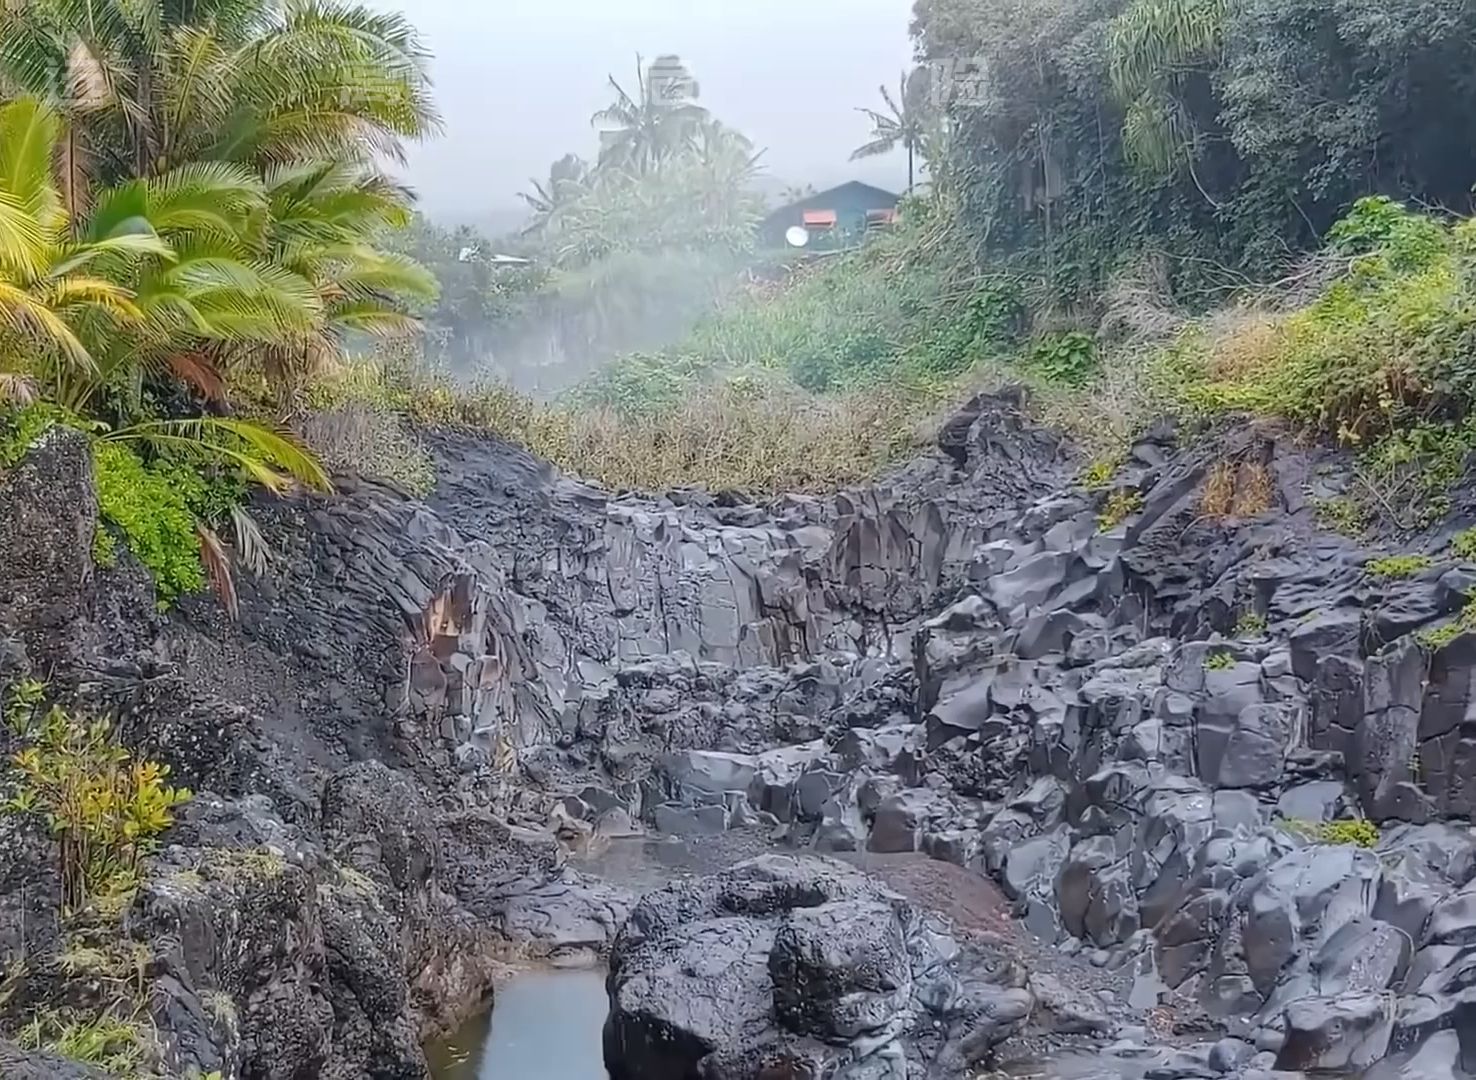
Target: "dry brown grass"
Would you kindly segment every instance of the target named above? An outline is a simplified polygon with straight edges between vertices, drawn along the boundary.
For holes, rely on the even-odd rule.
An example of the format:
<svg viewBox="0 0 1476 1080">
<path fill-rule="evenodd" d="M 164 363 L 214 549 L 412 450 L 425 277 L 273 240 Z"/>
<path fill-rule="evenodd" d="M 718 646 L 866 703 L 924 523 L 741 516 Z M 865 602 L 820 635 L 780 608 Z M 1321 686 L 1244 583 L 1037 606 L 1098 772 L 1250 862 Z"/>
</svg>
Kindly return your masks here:
<svg viewBox="0 0 1476 1080">
<path fill-rule="evenodd" d="M 299 433 L 306 444 L 331 471 L 352 471 L 392 481 L 417 494 L 428 492 L 435 482 L 430 456 L 396 413 L 354 401 L 327 410 L 307 414 L 299 424 Z"/>
<path fill-rule="evenodd" d="M 1287 331 L 1283 316 L 1252 306 L 1241 306 L 1224 310 L 1209 320 L 1207 327 L 1210 346 L 1209 376 L 1216 381 L 1238 382 L 1254 378 L 1281 360 L 1287 348 Z"/>
<path fill-rule="evenodd" d="M 815 492 L 863 482 L 918 446 L 918 426 L 928 403 L 899 392 L 880 390 L 827 399 L 781 385 L 708 387 L 674 408 L 653 414 L 629 416 L 603 409 L 549 410 L 505 417 L 484 425 L 520 442 L 569 471 L 612 488 L 656 490 L 685 485 L 750 492 Z"/>
<path fill-rule="evenodd" d="M 1200 497 L 1199 512 L 1204 518 L 1219 519 L 1230 516 L 1234 502 L 1238 468 L 1235 463 L 1225 460 L 1220 460 L 1213 465 L 1209 471 Z"/>
<path fill-rule="evenodd" d="M 1254 517 L 1271 509 L 1274 495 L 1273 481 L 1270 469 L 1262 462 L 1244 463 L 1240 469 L 1235 498 L 1232 507 L 1233 516 L 1241 518 Z"/>
<path fill-rule="evenodd" d="M 1247 518 L 1257 516 L 1270 508 L 1274 492 L 1270 469 L 1260 462 L 1236 461 L 1222 458 L 1211 467 L 1201 493 L 1199 508 L 1201 516 L 1214 520 L 1229 518 Z"/>
<path fill-rule="evenodd" d="M 304 423 L 314 447 L 330 447 L 325 457 L 380 461 L 394 458 L 383 421 L 404 417 L 421 427 L 460 427 L 499 434 L 569 472 L 613 489 L 661 490 L 685 485 L 750 493 L 819 492 L 865 482 L 928 442 L 945 407 L 966 394 L 963 386 L 880 385 L 839 397 L 810 394 L 780 378 L 745 376 L 698 388 L 675 406 L 632 415 L 610 409 L 541 404 L 502 385 L 460 387 L 424 371 L 364 363 L 319 387 L 316 418 Z"/>
</svg>

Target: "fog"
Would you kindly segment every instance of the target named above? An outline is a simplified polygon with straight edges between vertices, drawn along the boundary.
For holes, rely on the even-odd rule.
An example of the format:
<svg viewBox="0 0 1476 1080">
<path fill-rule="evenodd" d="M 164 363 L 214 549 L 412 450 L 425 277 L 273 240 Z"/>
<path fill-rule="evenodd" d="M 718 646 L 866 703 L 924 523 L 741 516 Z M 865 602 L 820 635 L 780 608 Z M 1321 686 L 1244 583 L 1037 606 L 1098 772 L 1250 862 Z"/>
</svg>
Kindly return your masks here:
<svg viewBox="0 0 1476 1080">
<path fill-rule="evenodd" d="M 819 188 L 855 178 L 900 191 L 906 178 L 904 154 L 850 163 L 848 154 L 866 138 L 870 125 L 855 107 L 878 105 L 878 83 L 893 86 L 910 59 L 908 0 L 377 0 L 380 7 L 401 9 L 417 24 L 435 55 L 432 72 L 445 124 L 443 137 L 412 150 L 406 179 L 421 195 L 423 209 L 438 220 L 502 228 L 519 219 L 517 192 L 528 187 L 528 178 L 546 176 L 549 163 L 570 150 L 592 157 L 598 144 L 588 118 L 608 101 L 607 75 L 612 73 L 629 88 L 635 77 L 635 57 L 677 52 L 702 84 L 702 105 L 768 150 L 763 160 L 774 185 L 814 183 Z"/>
</svg>

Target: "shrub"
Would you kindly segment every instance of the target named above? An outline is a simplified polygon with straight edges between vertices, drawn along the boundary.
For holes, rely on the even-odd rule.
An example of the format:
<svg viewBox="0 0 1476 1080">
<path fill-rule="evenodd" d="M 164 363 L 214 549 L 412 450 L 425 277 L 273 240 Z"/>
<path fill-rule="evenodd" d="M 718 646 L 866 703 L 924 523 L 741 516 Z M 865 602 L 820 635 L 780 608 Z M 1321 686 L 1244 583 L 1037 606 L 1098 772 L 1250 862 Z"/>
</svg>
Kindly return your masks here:
<svg viewBox="0 0 1476 1080">
<path fill-rule="evenodd" d="M 1209 654 L 1204 661 L 1204 666 L 1207 671 L 1217 671 L 1228 670 L 1236 666 L 1236 659 L 1232 653 L 1225 651 L 1217 651 Z"/>
<path fill-rule="evenodd" d="M 1115 528 L 1129 517 L 1142 509 L 1143 497 L 1139 492 L 1127 489 L 1119 489 L 1109 495 L 1098 517 L 1099 530 L 1105 532 Z"/>
<path fill-rule="evenodd" d="M 98 443 L 92 448 L 99 508 L 104 517 L 118 526 L 129 549 L 152 574 L 161 605 L 167 606 L 183 594 L 200 591 L 205 586 L 196 516 L 191 507 L 190 494 L 204 492 L 197 476 L 187 469 L 165 465 L 147 465 L 129 446 L 119 443 Z"/>
<path fill-rule="evenodd" d="M 1097 370 L 1097 355 L 1095 339 L 1089 334 L 1077 330 L 1042 337 L 1032 345 L 1025 362 L 1027 369 L 1051 383 L 1079 388 L 1085 385 Z"/>
<path fill-rule="evenodd" d="M 1346 536 L 1355 538 L 1362 534 L 1367 522 L 1367 516 L 1363 508 L 1353 499 L 1346 497 L 1333 497 L 1314 501 L 1315 513 L 1319 524 L 1323 527 Z"/>
<path fill-rule="evenodd" d="M 1160 383 L 1185 412 L 1198 415 L 1242 411 L 1287 420 L 1335 437 L 1361 451 L 1365 471 L 1384 492 L 1404 490 L 1411 502 L 1398 524 L 1413 528 L 1444 512 L 1443 489 L 1462 472 L 1476 437 L 1476 426 L 1464 419 L 1476 404 L 1476 225 L 1468 220 L 1451 226 L 1386 200 L 1363 200 L 1331 232 L 1332 253 L 1320 263 L 1311 292 L 1272 292 L 1225 313 L 1189 324 L 1159 355 Z"/>
<path fill-rule="evenodd" d="M 1434 560 L 1428 555 L 1399 555 L 1370 560 L 1364 567 L 1365 571 L 1370 577 L 1380 580 L 1394 580 L 1408 578 L 1428 568 Z"/>
<path fill-rule="evenodd" d="M 21 735 L 23 746 L 11 760 L 17 779 L 15 792 L 3 808 L 8 812 L 42 814 L 58 842 L 63 880 L 63 905 L 69 912 L 93 900 L 133 888 L 140 859 L 152 850 L 159 835 L 173 823 L 172 809 L 191 798 L 189 790 L 167 786 L 168 766 L 151 761 L 136 762 L 116 740 L 107 722 L 78 719 L 55 707 L 38 717 L 36 706 L 8 709 L 7 720 Z"/>
<path fill-rule="evenodd" d="M 1462 531 L 1454 536 L 1450 543 L 1451 552 L 1456 558 L 1466 561 L 1476 560 L 1476 526 Z"/>
</svg>

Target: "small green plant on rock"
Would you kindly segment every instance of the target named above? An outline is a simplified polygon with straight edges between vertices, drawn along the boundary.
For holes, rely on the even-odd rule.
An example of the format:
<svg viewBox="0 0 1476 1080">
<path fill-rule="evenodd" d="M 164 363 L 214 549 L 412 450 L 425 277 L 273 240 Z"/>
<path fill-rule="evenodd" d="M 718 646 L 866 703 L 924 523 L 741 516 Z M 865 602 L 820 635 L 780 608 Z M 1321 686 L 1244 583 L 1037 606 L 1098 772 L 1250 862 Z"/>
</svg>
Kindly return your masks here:
<svg viewBox="0 0 1476 1080">
<path fill-rule="evenodd" d="M 63 882 L 63 907 L 70 912 L 129 891 L 136 885 L 139 862 L 156 845 L 157 837 L 173 823 L 173 809 L 191 797 L 189 790 L 168 785 L 169 766 L 153 761 L 134 761 L 105 721 L 86 721 L 53 706 L 42 718 L 28 717 L 21 734 L 26 744 L 11 760 L 18 781 L 15 792 L 3 808 L 4 812 L 41 815 L 58 841 Z"/>
<path fill-rule="evenodd" d="M 1316 500 L 1314 504 L 1317 520 L 1322 527 L 1349 537 L 1356 538 L 1362 534 L 1367 524 L 1367 515 L 1363 508 L 1350 497 L 1336 497 Z"/>
<path fill-rule="evenodd" d="M 1380 580 L 1396 580 L 1409 578 L 1433 565 L 1433 559 L 1426 555 L 1399 555 L 1371 560 L 1365 566 L 1365 571 L 1370 577 Z"/>
<path fill-rule="evenodd" d="M 1342 845 L 1349 844 L 1366 848 L 1375 847 L 1380 839 L 1379 829 L 1372 821 L 1365 819 L 1346 819 L 1323 823 L 1320 830 L 1321 841 L 1331 845 Z"/>
<path fill-rule="evenodd" d="M 1232 669 L 1236 664 L 1236 658 L 1228 651 L 1216 651 L 1206 657 L 1204 666 L 1207 671 L 1220 671 Z"/>
<path fill-rule="evenodd" d="M 1476 561 L 1476 526 L 1462 531 L 1454 536 L 1450 543 L 1450 551 L 1456 558 L 1466 561 Z"/>
<path fill-rule="evenodd" d="M 1288 830 L 1303 836 L 1312 842 L 1330 845 L 1352 845 L 1365 848 L 1374 848 L 1380 840 L 1380 833 L 1376 824 L 1369 820 L 1360 818 L 1321 822 L 1299 819 L 1288 819 L 1282 823 Z"/>
<path fill-rule="evenodd" d="M 1234 635 L 1239 638 L 1256 638 L 1264 636 L 1267 630 L 1267 621 L 1265 616 L 1253 611 L 1245 611 L 1240 615 L 1234 628 Z"/>
<path fill-rule="evenodd" d="M 1118 458 L 1100 458 L 1091 462 L 1084 470 L 1080 479 L 1081 486 L 1088 491 L 1096 491 L 1105 489 L 1109 485 L 1123 462 Z"/>
<path fill-rule="evenodd" d="M 1143 508 L 1143 497 L 1139 492 L 1127 489 L 1120 489 L 1109 495 L 1098 517 L 1099 530 L 1103 532 L 1109 531 Z"/>
<path fill-rule="evenodd" d="M 8 727 L 17 735 L 23 735 L 28 731 L 36 711 L 44 700 L 46 685 L 43 681 L 27 678 L 19 678 L 12 683 L 7 693 L 4 703 L 3 716 Z"/>
<path fill-rule="evenodd" d="M 1469 631 L 1476 631 L 1476 600 L 1469 600 L 1454 619 L 1440 626 L 1421 631 L 1415 637 L 1419 643 L 1432 652 L 1438 651 L 1452 643 L 1457 638 Z"/>
</svg>

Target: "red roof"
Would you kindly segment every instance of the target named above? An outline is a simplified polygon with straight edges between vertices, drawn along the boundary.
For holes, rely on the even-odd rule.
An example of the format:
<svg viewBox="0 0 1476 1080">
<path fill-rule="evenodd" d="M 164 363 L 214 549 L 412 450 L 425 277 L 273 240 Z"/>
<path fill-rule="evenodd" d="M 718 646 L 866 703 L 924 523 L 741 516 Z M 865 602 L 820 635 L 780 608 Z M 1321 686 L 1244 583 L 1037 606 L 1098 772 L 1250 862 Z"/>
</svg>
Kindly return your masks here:
<svg viewBox="0 0 1476 1080">
<path fill-rule="evenodd" d="M 837 222 L 837 212 L 833 210 L 804 210 L 802 220 L 804 225 L 808 227 L 834 227 Z"/>
</svg>

